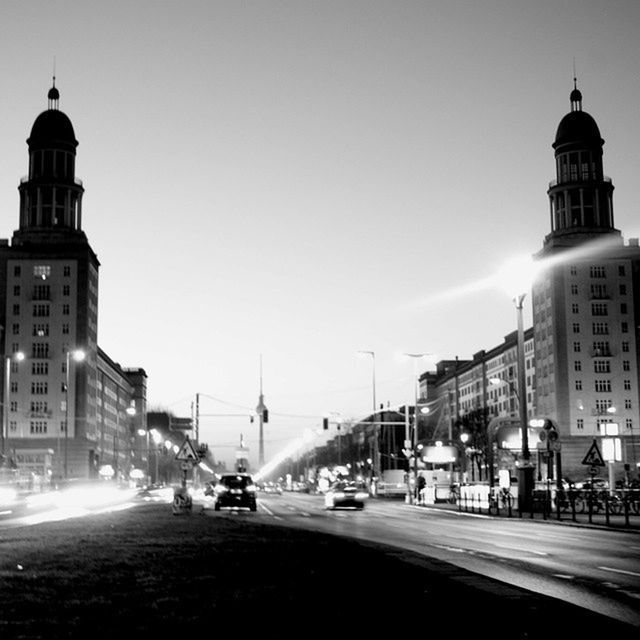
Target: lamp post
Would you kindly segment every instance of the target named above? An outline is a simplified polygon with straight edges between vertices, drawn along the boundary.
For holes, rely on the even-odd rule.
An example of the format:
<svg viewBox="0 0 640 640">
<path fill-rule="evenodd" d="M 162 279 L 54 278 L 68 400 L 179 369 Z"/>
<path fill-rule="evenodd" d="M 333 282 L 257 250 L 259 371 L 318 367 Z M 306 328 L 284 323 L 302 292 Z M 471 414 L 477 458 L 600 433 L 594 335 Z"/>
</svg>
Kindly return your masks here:
<svg viewBox="0 0 640 640">
<path fill-rule="evenodd" d="M 373 477 L 378 478 L 380 477 L 380 464 L 379 441 L 379 425 L 376 419 L 376 388 L 375 355 L 375 351 L 367 351 L 363 350 L 358 353 L 371 355 L 372 361 L 372 377 L 373 407 L 372 422 L 374 423 L 373 436 Z"/>
<path fill-rule="evenodd" d="M 85 352 L 79 348 L 72 351 L 67 350 L 66 357 L 66 366 L 65 373 L 66 377 L 65 384 L 65 417 L 64 452 L 64 478 L 68 479 L 68 443 L 69 421 L 69 393 L 70 371 L 70 361 L 80 362 L 84 360 L 86 356 Z M 74 425 L 75 423 L 75 410 L 74 412 Z"/>
<path fill-rule="evenodd" d="M 22 361 L 25 357 L 24 353 L 20 352 L 13 353 L 15 354 L 5 356 L 5 379 L 3 405 L 3 417 L 1 433 L 0 453 L 4 459 L 6 441 L 9 437 L 9 414 L 10 392 L 11 361 Z"/>
<path fill-rule="evenodd" d="M 534 481 L 534 468 L 530 461 L 530 453 L 528 439 L 528 431 L 525 364 L 523 316 L 523 303 L 526 294 L 522 293 L 513 297 L 517 312 L 517 362 L 519 413 L 522 449 L 522 460 L 518 468 L 518 502 L 520 511 L 531 510 Z"/>
<path fill-rule="evenodd" d="M 417 488 L 418 464 L 418 453 L 417 449 L 418 429 L 418 372 L 417 368 L 418 360 L 430 354 L 426 353 L 406 353 L 405 355 L 414 360 L 414 412 L 413 429 L 411 435 L 411 451 L 414 463 L 413 473 L 414 483 L 414 490 L 409 492 L 409 501 L 411 505 L 416 502 L 414 494 Z"/>
</svg>

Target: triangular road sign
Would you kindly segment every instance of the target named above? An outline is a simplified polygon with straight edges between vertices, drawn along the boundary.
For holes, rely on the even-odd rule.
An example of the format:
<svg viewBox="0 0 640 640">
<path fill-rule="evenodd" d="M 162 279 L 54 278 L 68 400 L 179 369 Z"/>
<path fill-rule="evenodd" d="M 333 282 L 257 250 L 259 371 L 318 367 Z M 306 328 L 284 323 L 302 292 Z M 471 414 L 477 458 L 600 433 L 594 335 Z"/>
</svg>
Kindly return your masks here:
<svg viewBox="0 0 640 640">
<path fill-rule="evenodd" d="M 595 438 L 592 444 L 582 462 L 583 465 L 596 466 L 600 466 L 602 467 L 606 466 L 601 453 L 598 447 Z"/>
<path fill-rule="evenodd" d="M 192 461 L 196 461 L 200 459 L 193 445 L 187 436 L 180 449 L 176 455 L 176 460 Z"/>
</svg>

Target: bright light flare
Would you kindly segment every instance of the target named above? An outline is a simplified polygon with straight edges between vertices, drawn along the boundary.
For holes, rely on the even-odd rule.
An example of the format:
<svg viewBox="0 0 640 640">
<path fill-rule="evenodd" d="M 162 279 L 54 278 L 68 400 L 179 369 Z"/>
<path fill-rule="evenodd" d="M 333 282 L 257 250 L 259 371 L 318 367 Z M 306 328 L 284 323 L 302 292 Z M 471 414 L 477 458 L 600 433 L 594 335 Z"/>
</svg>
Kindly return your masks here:
<svg viewBox="0 0 640 640">
<path fill-rule="evenodd" d="M 307 446 L 315 439 L 316 435 L 312 430 L 305 430 L 302 436 L 292 441 L 286 447 L 254 474 L 254 481 L 258 481 L 263 478 L 268 477 L 271 472 L 281 463 L 293 454 Z"/>
</svg>

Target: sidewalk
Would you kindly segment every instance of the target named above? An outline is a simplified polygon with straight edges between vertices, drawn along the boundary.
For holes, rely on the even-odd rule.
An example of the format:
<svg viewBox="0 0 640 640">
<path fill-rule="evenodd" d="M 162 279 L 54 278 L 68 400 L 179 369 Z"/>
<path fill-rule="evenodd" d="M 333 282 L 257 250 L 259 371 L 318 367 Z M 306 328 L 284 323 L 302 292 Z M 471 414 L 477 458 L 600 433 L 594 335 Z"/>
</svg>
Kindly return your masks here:
<svg viewBox="0 0 640 640">
<path fill-rule="evenodd" d="M 556 628 L 568 622 L 575 637 L 593 637 L 603 634 L 632 637 L 638 630 L 578 607 L 474 574 L 443 562 L 391 547 L 284 527 L 258 513 L 224 513 L 194 509 L 190 515 L 173 515 L 169 504 L 146 503 L 129 510 L 0 531 L 0 637 L 4 639 L 111 639 L 115 636 L 150 638 L 199 633 L 244 636 L 248 634 L 324 636 L 352 632 L 380 637 L 382 628 L 392 628 L 392 634 L 447 629 L 446 636 L 454 639 L 489 634 L 496 640 L 551 640 L 562 635 Z"/>
</svg>

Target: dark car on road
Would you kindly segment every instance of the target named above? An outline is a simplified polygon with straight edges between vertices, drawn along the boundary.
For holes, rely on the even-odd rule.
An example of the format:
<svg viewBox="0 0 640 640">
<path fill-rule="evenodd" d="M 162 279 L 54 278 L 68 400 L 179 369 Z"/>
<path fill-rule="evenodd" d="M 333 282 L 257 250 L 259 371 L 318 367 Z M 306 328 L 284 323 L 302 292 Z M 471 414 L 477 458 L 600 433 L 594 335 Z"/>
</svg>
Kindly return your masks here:
<svg viewBox="0 0 640 640">
<path fill-rule="evenodd" d="M 224 507 L 247 508 L 252 511 L 257 511 L 256 486 L 251 475 L 247 473 L 228 473 L 222 475 L 214 487 L 214 492 L 215 500 L 214 509 L 217 511 Z"/>
</svg>

